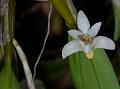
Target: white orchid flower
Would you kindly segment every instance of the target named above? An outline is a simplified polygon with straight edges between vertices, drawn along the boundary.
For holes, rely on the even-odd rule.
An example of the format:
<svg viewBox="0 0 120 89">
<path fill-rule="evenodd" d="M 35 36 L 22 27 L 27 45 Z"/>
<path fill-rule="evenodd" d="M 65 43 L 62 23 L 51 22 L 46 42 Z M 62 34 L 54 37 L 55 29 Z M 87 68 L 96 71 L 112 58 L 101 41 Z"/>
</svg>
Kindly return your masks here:
<svg viewBox="0 0 120 89">
<path fill-rule="evenodd" d="M 85 52 L 87 58 L 90 59 L 94 58 L 93 57 L 93 50 L 97 48 L 102 48 L 106 49 L 113 50 L 115 49 L 115 45 L 113 41 L 112 40 L 108 38 L 103 36 L 99 36 L 95 37 L 97 34 L 101 26 L 101 22 L 95 23 L 90 29 L 90 24 L 86 16 L 83 11 L 79 11 L 77 18 L 77 20 L 78 30 L 71 29 L 73 30 L 68 31 L 68 34 L 74 38 L 75 40 L 72 41 L 68 43 L 63 47 L 62 51 L 62 55 L 63 59 L 64 59 L 70 55 L 76 52 L 83 51 L 84 51 L 84 54 Z"/>
</svg>

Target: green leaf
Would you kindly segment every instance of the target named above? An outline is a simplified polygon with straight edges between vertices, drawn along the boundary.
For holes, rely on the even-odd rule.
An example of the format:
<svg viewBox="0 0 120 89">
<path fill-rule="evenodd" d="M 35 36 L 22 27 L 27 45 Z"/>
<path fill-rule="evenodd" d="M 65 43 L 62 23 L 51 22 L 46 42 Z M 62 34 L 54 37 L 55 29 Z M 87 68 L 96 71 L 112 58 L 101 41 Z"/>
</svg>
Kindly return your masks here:
<svg viewBox="0 0 120 89">
<path fill-rule="evenodd" d="M 74 84 L 76 88 L 77 89 L 120 89 L 117 79 L 111 64 L 107 55 L 104 50 L 100 49 L 96 49 L 95 51 L 94 49 L 94 56 L 92 60 L 87 59 L 85 54 L 83 52 L 79 52 L 75 53 L 68 58 L 69 60 L 70 67 L 73 79 Z M 69 36 L 69 41 L 72 40 L 71 36 L 70 38 Z"/>
<path fill-rule="evenodd" d="M 120 1 L 118 0 L 112 0 L 114 13 L 115 21 L 115 26 L 114 37 L 115 42 L 116 41 L 120 39 Z"/>
<path fill-rule="evenodd" d="M 94 58 L 91 60 L 87 59 L 84 53 L 83 52 L 79 52 L 74 54 L 69 57 L 69 62 L 70 66 L 73 79 L 73 80 L 75 84 L 76 89 L 120 89 L 117 79 L 115 75 L 111 64 L 104 50 L 98 49 L 97 48 L 94 52 Z"/>
<path fill-rule="evenodd" d="M 13 72 L 11 65 L 11 61 L 10 60 L 6 60 L 5 64 L 2 69 L 0 73 L 0 89 L 20 89 L 19 86 L 18 82 Z"/>
<path fill-rule="evenodd" d="M 82 76 L 81 78 L 80 64 L 80 58 L 79 53 L 75 53 L 72 55 L 68 57 L 70 58 L 68 58 L 71 72 L 72 77 L 73 81 L 74 84 L 76 89 L 85 89 L 83 87 Z"/>
<path fill-rule="evenodd" d="M 68 4 L 66 0 L 51 0 L 52 3 L 61 15 L 65 20 L 66 22 L 69 26 L 70 27 L 75 27 L 76 25 L 76 21 L 75 23 L 76 19 L 75 21 L 76 17 L 75 19 L 76 15 L 75 17 L 74 13 L 78 13 L 73 9 L 70 7 L 74 7 L 70 4 L 69 5 L 71 6 L 68 6 Z M 72 2 L 73 1 L 68 0 L 68 3 L 70 1 L 72 4 Z"/>
</svg>

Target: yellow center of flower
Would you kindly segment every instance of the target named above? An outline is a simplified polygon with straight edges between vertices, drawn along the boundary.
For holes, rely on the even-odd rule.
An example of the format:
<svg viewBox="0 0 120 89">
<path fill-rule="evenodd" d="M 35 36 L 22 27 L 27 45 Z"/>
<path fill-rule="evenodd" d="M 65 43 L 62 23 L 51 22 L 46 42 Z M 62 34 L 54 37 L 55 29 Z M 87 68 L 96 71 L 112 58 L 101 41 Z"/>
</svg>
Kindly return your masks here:
<svg viewBox="0 0 120 89">
<path fill-rule="evenodd" d="M 93 57 L 93 50 L 91 51 L 86 53 L 86 57 L 91 60 Z"/>
<path fill-rule="evenodd" d="M 82 37 L 82 41 L 86 44 L 91 43 L 92 39 L 89 35 L 83 35 Z"/>
</svg>

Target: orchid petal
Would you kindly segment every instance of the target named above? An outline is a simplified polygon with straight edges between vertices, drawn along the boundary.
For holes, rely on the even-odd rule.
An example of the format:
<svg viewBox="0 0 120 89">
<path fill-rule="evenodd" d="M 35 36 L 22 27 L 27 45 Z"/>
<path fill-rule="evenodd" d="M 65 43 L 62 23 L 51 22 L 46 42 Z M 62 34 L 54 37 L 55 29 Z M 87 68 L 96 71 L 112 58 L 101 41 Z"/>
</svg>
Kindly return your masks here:
<svg viewBox="0 0 120 89">
<path fill-rule="evenodd" d="M 63 59 L 64 59 L 70 55 L 76 52 L 81 51 L 83 50 L 79 41 L 78 40 L 74 40 L 70 42 L 65 45 L 62 50 L 62 55 Z"/>
<path fill-rule="evenodd" d="M 101 25 L 101 22 L 97 22 L 99 23 L 95 23 L 89 30 L 88 33 L 91 37 L 95 37 L 100 29 Z"/>
<path fill-rule="evenodd" d="M 84 45 L 84 52 L 87 53 L 90 51 L 90 45 L 88 44 L 86 45 Z"/>
<path fill-rule="evenodd" d="M 69 33 L 68 34 L 73 37 L 73 38 L 78 39 L 79 36 L 83 34 L 79 31 L 77 30 L 71 30 L 67 32 Z"/>
<path fill-rule="evenodd" d="M 80 30 L 85 34 L 89 33 L 88 32 L 89 27 L 90 29 L 90 24 L 87 17 L 84 13 L 83 11 L 79 11 L 78 14 L 77 20 L 77 24 L 79 29 Z"/>
<path fill-rule="evenodd" d="M 96 37 L 93 41 L 93 49 L 98 48 L 102 48 L 112 50 L 116 49 L 115 48 L 115 43 L 110 39 L 106 37 L 100 36 Z"/>
</svg>

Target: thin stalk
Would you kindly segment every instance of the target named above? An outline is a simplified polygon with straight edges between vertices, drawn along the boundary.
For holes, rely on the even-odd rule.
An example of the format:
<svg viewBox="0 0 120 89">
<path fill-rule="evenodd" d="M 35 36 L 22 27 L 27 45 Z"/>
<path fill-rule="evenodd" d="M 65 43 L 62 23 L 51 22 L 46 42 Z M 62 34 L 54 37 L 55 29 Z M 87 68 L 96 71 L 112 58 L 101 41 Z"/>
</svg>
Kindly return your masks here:
<svg viewBox="0 0 120 89">
<path fill-rule="evenodd" d="M 38 64 L 40 60 L 42 55 L 45 48 L 46 42 L 48 38 L 50 30 L 50 20 L 52 19 L 50 19 L 52 11 L 52 4 L 50 2 L 50 8 L 48 16 L 48 20 L 47 31 L 46 37 L 45 37 L 43 45 L 42 50 L 41 50 L 37 60 L 34 66 L 34 72 L 33 79 L 35 79 L 36 73 L 36 69 Z"/>
</svg>

